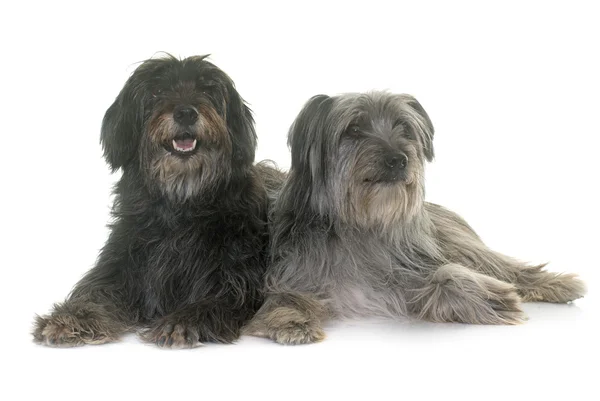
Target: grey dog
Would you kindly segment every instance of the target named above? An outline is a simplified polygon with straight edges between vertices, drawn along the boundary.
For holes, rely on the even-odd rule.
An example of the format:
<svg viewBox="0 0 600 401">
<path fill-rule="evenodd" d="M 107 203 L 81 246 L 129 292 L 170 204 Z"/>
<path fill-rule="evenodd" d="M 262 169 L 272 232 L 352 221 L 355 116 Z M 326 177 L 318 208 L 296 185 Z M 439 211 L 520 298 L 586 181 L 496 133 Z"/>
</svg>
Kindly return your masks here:
<svg viewBox="0 0 600 401">
<path fill-rule="evenodd" d="M 407 316 L 434 322 L 457 322 L 477 324 L 518 324 L 526 318 L 520 307 L 521 301 L 569 302 L 585 294 L 585 285 L 574 274 L 557 274 L 543 270 L 544 265 L 528 265 L 489 249 L 467 223 L 458 215 L 440 206 L 424 201 L 424 166 L 435 157 L 432 143 L 434 131 L 430 118 L 417 100 L 412 96 L 373 92 L 364 94 L 349 94 L 333 97 L 318 95 L 309 100 L 291 127 L 288 140 L 292 155 L 291 170 L 272 210 L 271 265 L 267 274 L 267 300 L 246 329 L 247 334 L 267 337 L 283 344 L 303 344 L 324 339 L 323 322 L 333 318 L 375 316 L 396 317 Z"/>
</svg>

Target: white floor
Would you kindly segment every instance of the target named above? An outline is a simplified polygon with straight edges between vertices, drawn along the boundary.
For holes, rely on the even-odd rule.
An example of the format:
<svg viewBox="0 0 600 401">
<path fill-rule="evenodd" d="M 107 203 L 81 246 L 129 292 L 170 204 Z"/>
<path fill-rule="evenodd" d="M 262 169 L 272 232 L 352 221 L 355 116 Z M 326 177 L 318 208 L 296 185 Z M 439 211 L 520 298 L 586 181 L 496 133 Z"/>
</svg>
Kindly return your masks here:
<svg viewBox="0 0 600 401">
<path fill-rule="evenodd" d="M 322 343 L 303 346 L 281 346 L 264 339 L 244 337 L 235 345 L 208 345 L 194 350 L 166 351 L 142 343 L 132 334 L 119 343 L 71 349 L 50 349 L 30 343 L 22 334 L 16 343 L 6 344 L 3 355 L 11 361 L 4 376 L 0 399 L 92 400 L 159 399 L 230 399 L 293 400 L 298 399 L 425 400 L 434 399 L 587 400 L 598 400 L 598 312 L 591 309 L 592 299 L 583 299 L 571 305 L 525 304 L 530 321 L 522 325 L 510 327 L 378 321 L 336 323 L 327 328 L 328 338 Z"/>
</svg>

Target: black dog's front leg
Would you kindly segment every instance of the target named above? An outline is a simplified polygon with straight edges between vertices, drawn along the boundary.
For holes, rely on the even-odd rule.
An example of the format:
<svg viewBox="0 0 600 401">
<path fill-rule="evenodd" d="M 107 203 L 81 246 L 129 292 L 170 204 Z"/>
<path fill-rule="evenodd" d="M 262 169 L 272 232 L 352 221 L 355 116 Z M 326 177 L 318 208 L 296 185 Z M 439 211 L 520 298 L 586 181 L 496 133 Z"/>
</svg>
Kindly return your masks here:
<svg viewBox="0 0 600 401">
<path fill-rule="evenodd" d="M 36 316 L 33 333 L 34 340 L 40 344 L 56 347 L 70 347 L 88 344 L 100 344 L 115 341 L 134 324 L 120 305 L 121 292 L 113 285 L 106 283 L 93 283 L 93 278 L 97 275 L 97 271 L 92 270 L 76 287 L 73 294 L 61 303 L 55 304 L 50 314 L 43 316 Z"/>
<path fill-rule="evenodd" d="M 70 347 L 88 344 L 101 344 L 117 340 L 120 336 L 134 325 L 136 313 L 125 306 L 128 288 L 124 285 L 123 272 L 127 267 L 129 261 L 126 250 L 127 242 L 118 237 L 113 233 L 101 253 L 96 266 L 91 270 L 77 283 L 72 292 L 64 302 L 56 304 L 50 314 L 36 317 L 33 330 L 34 341 L 40 344 L 56 347 Z"/>
</svg>

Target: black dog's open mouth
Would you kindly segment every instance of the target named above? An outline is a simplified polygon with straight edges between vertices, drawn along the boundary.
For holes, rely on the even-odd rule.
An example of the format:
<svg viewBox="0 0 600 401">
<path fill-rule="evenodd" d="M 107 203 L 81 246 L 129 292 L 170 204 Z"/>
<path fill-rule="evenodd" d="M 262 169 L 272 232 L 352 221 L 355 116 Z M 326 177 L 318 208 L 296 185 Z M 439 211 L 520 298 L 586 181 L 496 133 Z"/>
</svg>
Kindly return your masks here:
<svg viewBox="0 0 600 401">
<path fill-rule="evenodd" d="M 189 133 L 185 132 L 185 133 L 177 135 L 172 141 L 170 150 L 174 153 L 181 155 L 185 155 L 192 154 L 197 148 L 198 143 L 196 137 Z"/>
</svg>

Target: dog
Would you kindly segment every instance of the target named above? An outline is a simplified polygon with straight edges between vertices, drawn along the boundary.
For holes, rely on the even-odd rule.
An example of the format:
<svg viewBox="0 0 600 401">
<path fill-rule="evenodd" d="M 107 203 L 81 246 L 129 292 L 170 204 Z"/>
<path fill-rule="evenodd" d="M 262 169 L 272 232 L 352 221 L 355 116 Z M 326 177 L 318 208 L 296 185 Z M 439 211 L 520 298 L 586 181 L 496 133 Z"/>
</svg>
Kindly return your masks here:
<svg viewBox="0 0 600 401">
<path fill-rule="evenodd" d="M 245 330 L 248 334 L 267 337 L 281 344 L 303 344 L 324 339 L 323 323 L 330 319 L 372 316 L 417 318 L 433 322 L 456 322 L 476 324 L 518 324 L 525 318 L 520 306 L 521 301 L 569 302 L 584 295 L 585 286 L 575 275 L 551 273 L 543 269 L 544 265 L 528 265 L 488 249 L 472 228 L 458 215 L 440 206 L 424 201 L 424 166 L 434 158 L 433 138 L 434 129 L 429 117 L 415 97 L 384 92 L 334 96 L 318 95 L 309 100 L 292 125 L 288 138 L 292 159 L 288 178 L 273 207 L 271 234 L 271 263 L 267 270 L 265 303 Z"/>
<path fill-rule="evenodd" d="M 127 81 L 114 102 L 107 110 L 102 123 L 101 140 L 105 158 L 113 171 L 121 169 L 123 174 L 116 185 L 110 236 L 100 253 L 96 264 L 77 284 L 64 302 L 56 304 L 49 315 L 36 318 L 33 335 L 35 341 L 48 346 L 66 347 L 113 342 L 126 332 L 137 331 L 143 340 L 165 348 L 194 348 L 205 342 L 230 343 L 239 337 L 241 326 L 251 318 L 262 302 L 262 289 L 268 249 L 267 213 L 269 184 L 281 179 L 268 165 L 253 165 L 257 140 L 252 112 L 238 93 L 230 77 L 203 56 L 193 56 L 182 60 L 167 55 L 142 62 Z"/>
</svg>

